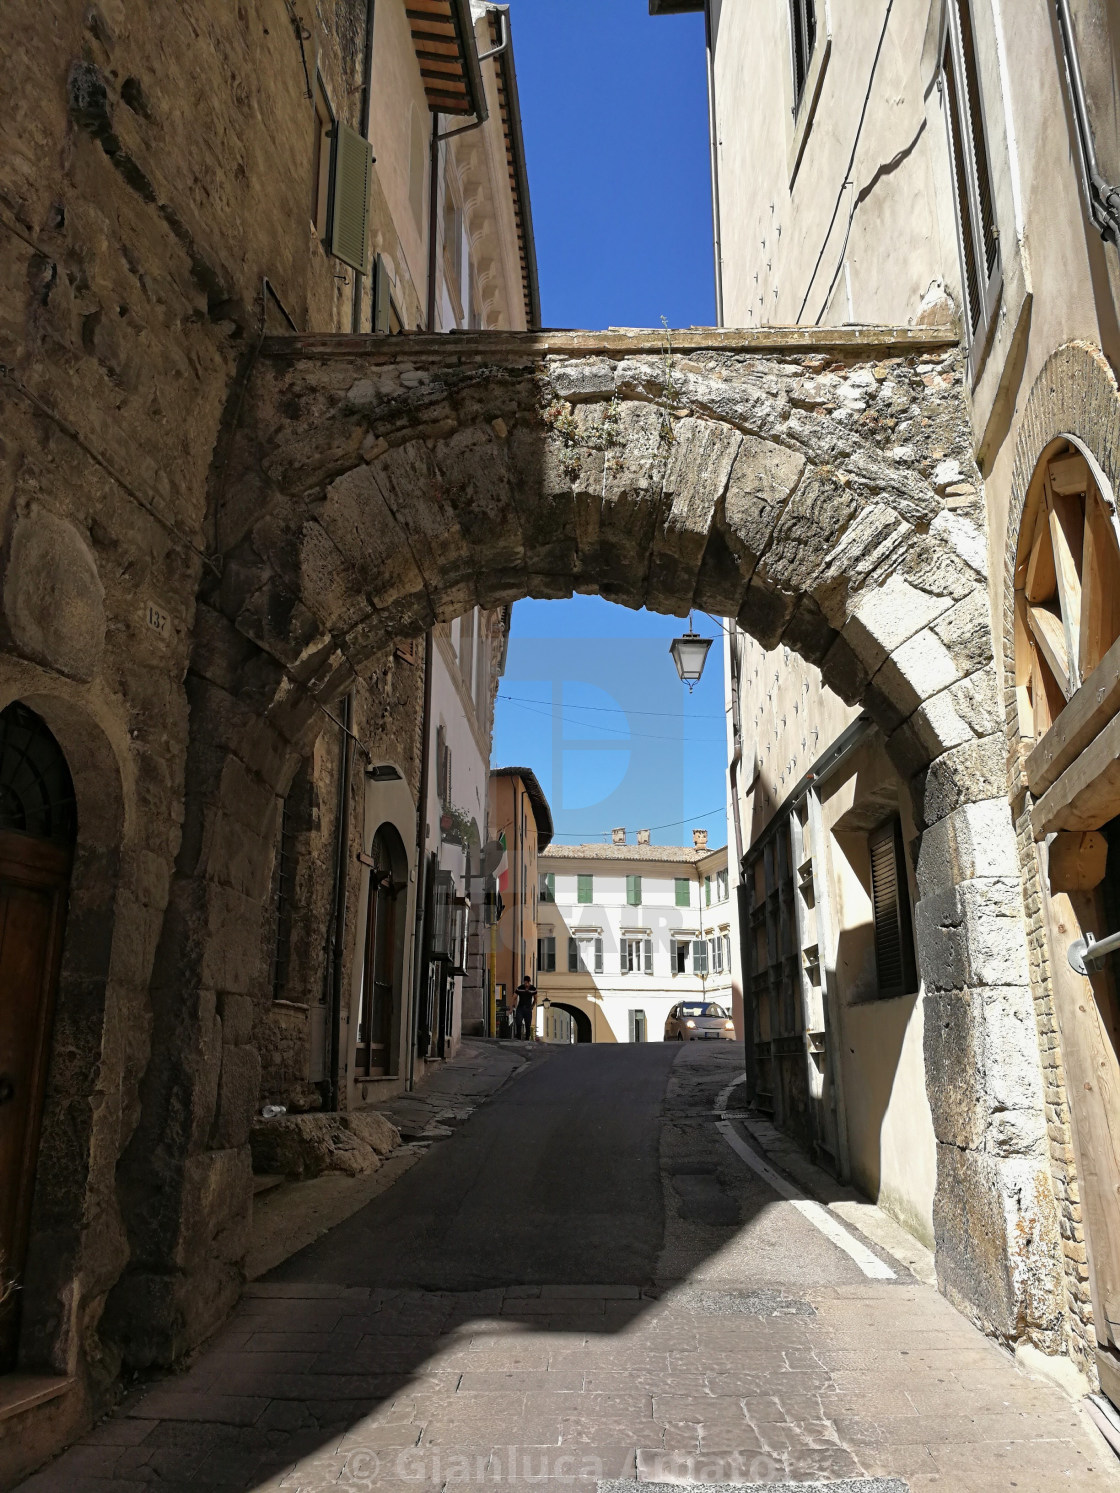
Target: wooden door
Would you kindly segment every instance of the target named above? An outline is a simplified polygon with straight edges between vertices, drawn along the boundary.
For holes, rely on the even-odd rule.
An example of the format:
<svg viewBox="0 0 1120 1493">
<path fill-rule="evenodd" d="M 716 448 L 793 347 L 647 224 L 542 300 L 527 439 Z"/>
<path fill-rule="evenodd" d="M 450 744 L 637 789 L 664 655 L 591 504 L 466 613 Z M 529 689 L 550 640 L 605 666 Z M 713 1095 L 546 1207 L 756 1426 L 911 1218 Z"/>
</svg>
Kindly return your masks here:
<svg viewBox="0 0 1120 1493">
<path fill-rule="evenodd" d="M 0 831 L 0 1298 L 0 1370 L 14 1367 L 19 1329 L 19 1284 L 25 1262 L 43 1097 L 71 862 L 69 848 L 30 835 Z"/>
</svg>

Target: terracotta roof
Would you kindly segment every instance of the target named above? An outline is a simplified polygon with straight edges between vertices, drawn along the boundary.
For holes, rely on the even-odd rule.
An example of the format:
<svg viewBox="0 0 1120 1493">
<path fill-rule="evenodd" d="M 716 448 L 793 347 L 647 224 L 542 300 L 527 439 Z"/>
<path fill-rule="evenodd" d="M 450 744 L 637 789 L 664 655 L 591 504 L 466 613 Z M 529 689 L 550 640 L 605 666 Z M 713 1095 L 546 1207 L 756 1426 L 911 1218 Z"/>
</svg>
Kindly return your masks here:
<svg viewBox="0 0 1120 1493">
<path fill-rule="evenodd" d="M 470 115 L 482 108 L 481 117 L 485 118 L 485 101 L 469 4 L 461 0 L 407 0 L 406 12 L 430 110 L 449 114 Z"/>
<path fill-rule="evenodd" d="M 695 847 L 627 844 L 623 845 L 592 843 L 580 845 L 551 845 L 538 859 L 542 861 L 561 860 L 581 860 L 669 862 L 695 865 L 708 859 L 724 847 Z"/>
</svg>

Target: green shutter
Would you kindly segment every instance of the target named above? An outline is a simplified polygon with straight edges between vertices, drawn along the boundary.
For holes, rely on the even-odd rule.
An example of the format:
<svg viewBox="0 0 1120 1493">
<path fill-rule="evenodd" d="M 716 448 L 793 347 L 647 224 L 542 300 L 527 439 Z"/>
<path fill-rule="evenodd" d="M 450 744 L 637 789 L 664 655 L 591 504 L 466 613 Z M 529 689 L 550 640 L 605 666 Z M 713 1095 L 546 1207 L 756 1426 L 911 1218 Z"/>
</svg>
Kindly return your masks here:
<svg viewBox="0 0 1120 1493">
<path fill-rule="evenodd" d="M 710 907 L 712 900 L 712 881 L 711 876 L 705 876 L 704 880 L 705 892 L 705 904 Z"/>
<path fill-rule="evenodd" d="M 640 906 L 642 899 L 641 879 L 640 875 L 628 875 L 626 879 L 627 883 L 627 901 L 629 906 Z"/>
<path fill-rule="evenodd" d="M 675 878 L 675 904 L 679 907 L 690 907 L 690 881 L 686 878 Z"/>
<path fill-rule="evenodd" d="M 372 165 L 372 154 L 369 142 L 348 125 L 336 121 L 333 133 L 330 250 L 336 257 L 360 272 L 365 272 Z"/>
<path fill-rule="evenodd" d="M 593 900 L 593 876 L 589 874 L 579 874 L 577 880 L 577 899 L 580 904 L 590 904 Z"/>
</svg>

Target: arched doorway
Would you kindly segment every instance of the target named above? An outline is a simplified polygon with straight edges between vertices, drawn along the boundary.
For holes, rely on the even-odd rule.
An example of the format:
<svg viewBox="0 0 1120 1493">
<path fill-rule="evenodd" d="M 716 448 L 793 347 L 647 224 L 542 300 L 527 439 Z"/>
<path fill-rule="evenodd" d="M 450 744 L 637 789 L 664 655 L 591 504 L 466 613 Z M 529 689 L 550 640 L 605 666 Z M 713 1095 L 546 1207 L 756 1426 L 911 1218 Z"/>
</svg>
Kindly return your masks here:
<svg viewBox="0 0 1120 1493">
<path fill-rule="evenodd" d="M 553 1009 L 566 1012 L 571 1015 L 575 1028 L 575 1039 L 577 1043 L 591 1043 L 593 1039 L 592 1022 L 588 1014 L 577 1006 L 557 1001 L 552 999 L 551 1004 Z"/>
<path fill-rule="evenodd" d="M 42 719 L 18 701 L 0 712 L 0 1371 L 13 1367 L 17 1357 L 22 1279 L 26 1258 L 45 1084 L 76 826 L 74 785 L 62 750 Z"/>
<path fill-rule="evenodd" d="M 365 946 L 355 1054 L 355 1071 L 357 1077 L 373 1077 L 388 1074 L 393 1067 L 394 1033 L 399 1018 L 406 935 L 407 856 L 398 831 L 386 822 L 375 833 L 367 863 Z"/>
</svg>

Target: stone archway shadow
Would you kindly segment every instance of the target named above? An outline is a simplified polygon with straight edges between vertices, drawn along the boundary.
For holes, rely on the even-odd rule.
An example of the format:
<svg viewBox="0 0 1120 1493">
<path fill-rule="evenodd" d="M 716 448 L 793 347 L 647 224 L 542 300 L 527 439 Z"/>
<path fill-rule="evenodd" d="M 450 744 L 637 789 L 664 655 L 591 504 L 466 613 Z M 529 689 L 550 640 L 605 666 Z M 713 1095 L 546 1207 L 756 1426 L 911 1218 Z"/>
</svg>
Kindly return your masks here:
<svg viewBox="0 0 1120 1493">
<path fill-rule="evenodd" d="M 1045 1163 L 1041 1078 L 1021 1035 L 1033 1022 L 992 639 L 982 507 L 955 339 L 941 331 L 868 328 L 737 333 L 595 333 L 265 338 L 227 464 L 215 480 L 223 578 L 200 593 L 190 733 L 196 773 L 160 962 L 177 973 L 174 1012 L 154 1013 L 153 1058 L 162 1110 L 196 1115 L 171 1143 L 182 1215 L 205 1222 L 185 1241 L 175 1220 L 145 1218 L 144 1266 L 117 1289 L 119 1335 L 134 1362 L 164 1362 L 214 1328 L 236 1293 L 236 1251 L 248 1216 L 247 1112 L 235 1114 L 219 1034 L 207 1014 L 232 999 L 263 998 L 265 974 L 229 932 L 236 917 L 259 931 L 279 795 L 323 721 L 320 712 L 387 648 L 471 607 L 591 591 L 623 604 L 685 616 L 692 606 L 732 618 L 768 648 L 783 643 L 820 668 L 826 684 L 875 720 L 916 807 L 919 955 L 927 998 L 926 1063 L 939 1160 L 935 1216 L 941 1289 L 988 1330 L 1007 1340 L 1052 1329 L 1060 1255 Z M 151 1165 L 139 1136 L 122 1170 L 133 1196 L 141 1195 Z M 171 1073 L 192 1027 L 212 1044 L 205 1062 Z M 226 1183 L 220 1218 L 208 1219 L 221 1169 Z M 172 1276 L 155 1267 L 160 1248 L 178 1260 Z"/>
</svg>

